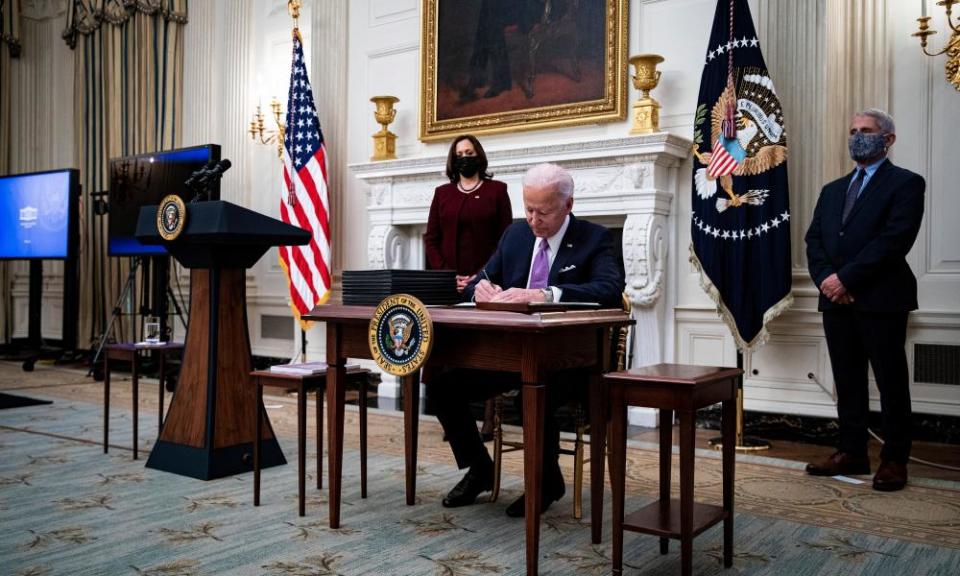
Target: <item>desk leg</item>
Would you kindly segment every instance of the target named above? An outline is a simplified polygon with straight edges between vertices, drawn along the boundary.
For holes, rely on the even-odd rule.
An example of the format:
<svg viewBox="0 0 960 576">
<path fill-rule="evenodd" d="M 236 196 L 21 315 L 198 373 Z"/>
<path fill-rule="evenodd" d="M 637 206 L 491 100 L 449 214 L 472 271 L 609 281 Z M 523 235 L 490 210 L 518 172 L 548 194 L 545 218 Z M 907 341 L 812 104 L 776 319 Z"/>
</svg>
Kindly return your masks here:
<svg viewBox="0 0 960 576">
<path fill-rule="evenodd" d="M 692 566 L 694 483 L 694 459 L 695 413 L 691 410 L 678 411 L 679 415 L 680 440 L 679 444 L 680 460 L 680 513 L 681 543 L 681 576 L 692 576 Z"/>
<path fill-rule="evenodd" d="M 420 371 L 418 370 L 402 378 L 402 388 L 404 400 L 405 450 L 406 500 L 406 505 L 415 505 L 417 459 L 419 413 Z"/>
<path fill-rule="evenodd" d="M 134 351 L 132 358 L 132 391 L 133 413 L 133 459 L 138 460 L 138 418 L 139 396 L 139 372 L 140 356 L 139 352 Z"/>
<path fill-rule="evenodd" d="M 297 400 L 298 404 L 297 409 L 297 425 L 298 465 L 298 512 L 301 517 L 305 516 L 305 468 L 306 464 L 305 460 L 306 428 L 306 392 L 303 378 L 300 378 L 299 383 Z"/>
<path fill-rule="evenodd" d="M 612 568 L 613 574 L 618 576 L 622 574 L 623 540 L 624 536 L 623 529 L 624 515 L 626 451 L 626 420 L 627 408 L 624 402 L 622 387 L 614 386 L 612 391 L 611 402 L 611 436 L 609 440 L 611 445 L 610 466 L 610 477 L 612 488 Z"/>
<path fill-rule="evenodd" d="M 162 351 L 160 352 L 159 371 L 159 389 L 158 426 L 158 440 L 159 438 L 159 434 L 162 430 L 164 411 L 164 390 L 165 386 L 166 356 L 166 352 Z"/>
<path fill-rule="evenodd" d="M 104 355 L 104 415 L 103 438 L 103 453 L 108 454 L 109 418 L 110 383 L 110 373 L 109 350 Z"/>
<path fill-rule="evenodd" d="M 606 403 L 609 397 L 608 386 L 599 374 L 591 374 L 589 412 L 591 426 L 590 457 L 591 491 L 591 530 L 592 542 L 596 544 L 601 543 L 602 535 L 604 484 L 604 468 L 606 457 L 606 444 L 607 420 L 606 416 L 607 408 Z"/>
<path fill-rule="evenodd" d="M 323 412 L 324 404 L 323 399 L 325 390 L 325 386 L 319 386 L 316 390 L 316 449 L 317 469 L 316 473 L 317 477 L 317 489 L 320 490 L 323 486 L 323 479 L 322 481 L 323 471 L 322 457 L 323 449 Z"/>
<path fill-rule="evenodd" d="M 367 498 L 367 417 L 368 399 L 367 395 L 368 385 L 368 380 L 367 375 L 362 375 L 359 386 L 359 414 L 360 436 L 361 478 L 361 498 Z M 418 391 L 419 393 L 419 386 L 417 386 Z"/>
<path fill-rule="evenodd" d="M 673 430 L 673 410 L 660 409 L 660 427 L 659 478 L 659 500 L 662 506 L 669 506 L 671 495 L 671 477 Z M 660 537 L 660 554 L 667 554 L 669 550 L 669 538 Z"/>
<path fill-rule="evenodd" d="M 335 529 L 340 527 L 340 505 L 341 495 L 343 435 L 344 423 L 344 385 L 346 373 L 344 364 L 345 360 L 337 354 L 331 355 L 330 348 L 339 344 L 339 331 L 328 323 L 328 362 L 333 361 L 338 364 L 328 366 L 327 377 L 328 452 L 329 515 L 329 527 Z"/>
<path fill-rule="evenodd" d="M 526 562 L 527 574 L 538 574 L 538 567 L 542 476 L 545 410 L 546 389 L 544 385 L 523 383 L 523 412 L 524 466 L 526 538 Z"/>
<path fill-rule="evenodd" d="M 726 515 L 724 522 L 724 544 L 723 559 L 725 568 L 731 568 L 733 563 L 734 513 L 735 446 L 736 426 L 736 391 L 738 387 L 737 379 L 733 379 L 732 386 L 734 390 L 731 399 L 725 400 L 722 404 L 722 429 L 723 453 L 722 457 L 723 499 L 723 505 Z"/>
<path fill-rule="evenodd" d="M 262 442 L 262 420 L 265 416 L 262 412 L 262 381 L 260 377 L 256 377 L 255 426 L 255 433 L 253 458 L 254 462 L 254 506 L 259 506 L 260 502 L 260 494 L 261 466 L 260 457 Z"/>
</svg>

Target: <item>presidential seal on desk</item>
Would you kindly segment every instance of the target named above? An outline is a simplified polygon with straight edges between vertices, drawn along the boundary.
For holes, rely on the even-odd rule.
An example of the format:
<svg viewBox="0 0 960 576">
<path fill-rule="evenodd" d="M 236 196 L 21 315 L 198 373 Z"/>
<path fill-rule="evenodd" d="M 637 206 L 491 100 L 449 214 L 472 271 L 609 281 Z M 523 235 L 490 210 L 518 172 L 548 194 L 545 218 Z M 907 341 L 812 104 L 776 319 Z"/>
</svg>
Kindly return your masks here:
<svg viewBox="0 0 960 576">
<path fill-rule="evenodd" d="M 175 240 L 180 234 L 185 227 L 186 219 L 186 207 L 182 199 L 175 194 L 170 194 L 162 199 L 157 211 L 157 226 L 158 232 L 163 239 L 169 241 Z"/>
<path fill-rule="evenodd" d="M 406 376 L 419 369 L 427 359 L 432 347 L 432 321 L 428 311 L 422 302 L 415 297 L 405 294 L 396 294 L 387 297 L 379 303 L 369 325 L 369 344 L 372 357 L 381 369 L 390 374 L 398 376 Z"/>
</svg>

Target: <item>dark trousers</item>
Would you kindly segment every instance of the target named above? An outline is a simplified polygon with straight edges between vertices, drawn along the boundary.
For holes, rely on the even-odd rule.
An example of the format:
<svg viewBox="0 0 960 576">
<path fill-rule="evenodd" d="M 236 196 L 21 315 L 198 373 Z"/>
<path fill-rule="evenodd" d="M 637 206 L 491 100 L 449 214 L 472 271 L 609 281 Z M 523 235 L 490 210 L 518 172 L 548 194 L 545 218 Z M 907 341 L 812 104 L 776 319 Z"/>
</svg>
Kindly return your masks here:
<svg viewBox="0 0 960 576">
<path fill-rule="evenodd" d="M 489 461 L 489 454 L 484 445 L 469 406 L 472 402 L 482 401 L 512 389 L 520 388 L 522 384 L 518 374 L 480 370 L 457 369 L 443 372 L 432 373 L 427 384 L 427 395 L 445 432 L 459 468 L 467 468 L 478 462 Z M 557 378 L 547 386 L 544 429 L 543 476 L 545 490 L 556 490 L 558 482 L 562 487 L 563 481 L 558 462 L 559 450 L 559 429 L 555 415 L 558 408 L 569 399 L 571 387 L 564 378 Z"/>
<path fill-rule="evenodd" d="M 823 311 L 823 323 L 837 391 L 840 432 L 840 450 L 856 455 L 866 455 L 868 436 L 869 397 L 868 392 L 868 363 L 872 367 L 881 402 L 883 448 L 881 452 L 881 459 L 906 464 L 910 453 L 912 441 L 911 422 L 912 416 L 908 368 L 905 350 L 907 312 L 871 312 L 845 309 Z"/>
</svg>

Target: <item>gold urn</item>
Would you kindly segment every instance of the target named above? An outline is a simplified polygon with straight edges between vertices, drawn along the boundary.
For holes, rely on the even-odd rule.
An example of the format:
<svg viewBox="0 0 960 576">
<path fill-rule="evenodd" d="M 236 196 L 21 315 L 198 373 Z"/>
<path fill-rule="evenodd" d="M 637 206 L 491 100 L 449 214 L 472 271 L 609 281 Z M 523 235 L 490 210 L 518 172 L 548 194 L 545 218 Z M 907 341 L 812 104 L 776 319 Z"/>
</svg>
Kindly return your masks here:
<svg viewBox="0 0 960 576">
<path fill-rule="evenodd" d="M 396 96 L 371 96 L 370 101 L 377 105 L 374 113 L 375 121 L 381 125 L 381 129 L 373 135 L 374 150 L 371 159 L 373 161 L 396 159 L 396 135 L 388 130 L 388 126 L 396 118 L 396 109 L 392 106 L 400 100 Z"/>
<path fill-rule="evenodd" d="M 642 97 L 633 104 L 633 124 L 630 134 L 645 134 L 659 132 L 659 114 L 660 104 L 654 99 L 650 97 L 649 92 L 657 86 L 660 79 L 661 72 L 656 70 L 656 66 L 665 60 L 662 56 L 654 54 L 642 54 L 630 58 L 629 63 L 635 68 L 635 75 L 632 76 L 634 87 L 643 92 Z"/>
</svg>

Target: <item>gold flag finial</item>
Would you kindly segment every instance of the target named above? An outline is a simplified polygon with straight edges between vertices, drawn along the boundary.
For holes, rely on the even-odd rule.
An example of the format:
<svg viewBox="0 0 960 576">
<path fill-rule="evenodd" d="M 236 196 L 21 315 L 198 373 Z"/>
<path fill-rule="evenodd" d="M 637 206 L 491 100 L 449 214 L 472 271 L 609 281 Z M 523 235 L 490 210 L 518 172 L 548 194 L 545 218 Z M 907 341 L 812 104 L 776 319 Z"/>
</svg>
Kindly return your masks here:
<svg viewBox="0 0 960 576">
<path fill-rule="evenodd" d="M 302 4 L 302 0 L 288 0 L 288 12 L 294 20 L 294 26 L 298 28 L 298 23 L 300 11 Z"/>
</svg>

